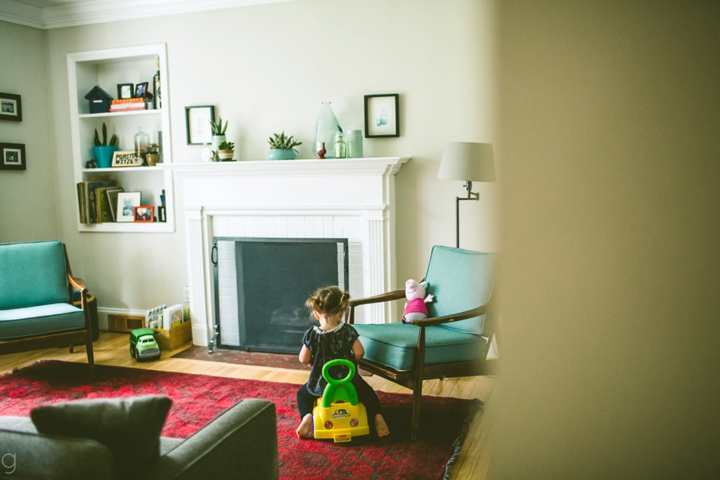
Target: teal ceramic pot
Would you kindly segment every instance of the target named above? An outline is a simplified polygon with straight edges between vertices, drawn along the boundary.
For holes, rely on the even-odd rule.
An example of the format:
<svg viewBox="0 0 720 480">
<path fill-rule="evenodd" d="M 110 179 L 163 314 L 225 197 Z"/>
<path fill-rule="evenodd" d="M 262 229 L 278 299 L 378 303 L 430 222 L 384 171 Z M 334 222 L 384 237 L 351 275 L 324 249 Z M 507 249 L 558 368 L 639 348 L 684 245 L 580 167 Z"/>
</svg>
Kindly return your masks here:
<svg viewBox="0 0 720 480">
<path fill-rule="evenodd" d="M 120 148 L 117 146 L 93 146 L 93 152 L 97 161 L 97 168 L 110 168 L 112 162 L 113 152 L 117 151 Z"/>
<path fill-rule="evenodd" d="M 270 149 L 267 153 L 266 158 L 269 160 L 292 160 L 296 158 L 296 152 L 292 149 Z"/>
</svg>

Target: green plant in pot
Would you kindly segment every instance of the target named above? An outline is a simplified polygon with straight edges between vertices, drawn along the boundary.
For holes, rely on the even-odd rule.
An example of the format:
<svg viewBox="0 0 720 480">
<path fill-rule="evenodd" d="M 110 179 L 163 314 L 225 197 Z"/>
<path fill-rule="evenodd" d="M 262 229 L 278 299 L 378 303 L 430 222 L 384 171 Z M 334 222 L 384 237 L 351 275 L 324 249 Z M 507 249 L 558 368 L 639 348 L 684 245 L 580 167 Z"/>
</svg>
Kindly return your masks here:
<svg viewBox="0 0 720 480">
<path fill-rule="evenodd" d="M 296 158 L 298 152 L 294 147 L 301 145 L 303 143 L 295 140 L 293 136 L 285 136 L 284 131 L 280 134 L 273 134 L 273 136 L 269 138 L 268 142 L 270 146 L 270 149 L 267 153 L 266 158 L 269 160 L 291 160 Z"/>
<path fill-rule="evenodd" d="M 217 123 L 211 119 L 210 121 L 212 133 L 212 150 L 216 152 L 219 150 L 219 145 L 226 141 L 225 133 L 229 124 L 227 120 L 224 125 L 221 117 L 220 116 Z"/>
<path fill-rule="evenodd" d="M 218 156 L 220 161 L 232 161 L 234 154 L 234 143 L 226 141 L 218 145 Z"/>
<path fill-rule="evenodd" d="M 110 168 L 112 163 L 113 152 L 119 149 L 117 135 L 113 134 L 108 143 L 107 137 L 107 126 L 103 121 L 102 130 L 102 141 L 96 128 L 94 132 L 94 141 L 93 152 L 97 161 L 98 168 Z"/>
</svg>

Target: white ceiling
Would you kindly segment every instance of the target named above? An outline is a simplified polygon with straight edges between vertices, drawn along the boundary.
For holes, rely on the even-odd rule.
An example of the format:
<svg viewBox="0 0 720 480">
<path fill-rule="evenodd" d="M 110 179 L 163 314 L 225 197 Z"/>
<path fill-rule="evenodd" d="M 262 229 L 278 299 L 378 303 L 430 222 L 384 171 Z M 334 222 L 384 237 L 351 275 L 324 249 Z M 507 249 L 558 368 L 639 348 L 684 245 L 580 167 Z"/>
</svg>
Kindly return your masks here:
<svg viewBox="0 0 720 480">
<path fill-rule="evenodd" d="M 158 16 L 261 4 L 296 0 L 0 0 L 0 20 L 42 29 L 66 27 L 125 20 L 144 17 Z"/>
</svg>

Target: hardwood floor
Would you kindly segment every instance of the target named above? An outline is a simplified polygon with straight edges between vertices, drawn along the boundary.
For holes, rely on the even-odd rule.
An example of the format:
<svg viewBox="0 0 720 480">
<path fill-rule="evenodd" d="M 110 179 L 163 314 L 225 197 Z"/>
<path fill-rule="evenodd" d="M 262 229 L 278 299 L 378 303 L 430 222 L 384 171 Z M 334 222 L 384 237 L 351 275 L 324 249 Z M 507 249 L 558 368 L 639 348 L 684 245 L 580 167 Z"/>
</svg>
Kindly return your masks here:
<svg viewBox="0 0 720 480">
<path fill-rule="evenodd" d="M 100 338 L 94 344 L 95 364 L 120 366 L 145 369 L 218 376 L 300 384 L 307 382 L 307 371 L 229 364 L 196 360 L 170 358 L 175 354 L 189 347 L 189 344 L 176 350 L 162 353 L 160 361 L 138 363 L 130 356 L 128 334 L 101 332 Z M 492 446 L 488 439 L 493 417 L 490 399 L 498 378 L 484 376 L 425 381 L 422 394 L 448 397 L 467 398 L 477 398 L 485 402 L 485 408 L 477 411 L 452 471 L 451 479 L 459 480 L 492 478 Z M 66 348 L 48 349 L 14 354 L 0 355 L 0 375 L 44 359 L 54 359 L 71 362 L 86 363 L 85 346 L 78 346 L 71 355 Z M 365 377 L 369 384 L 378 391 L 402 393 L 412 393 L 408 389 L 375 376 Z"/>
</svg>

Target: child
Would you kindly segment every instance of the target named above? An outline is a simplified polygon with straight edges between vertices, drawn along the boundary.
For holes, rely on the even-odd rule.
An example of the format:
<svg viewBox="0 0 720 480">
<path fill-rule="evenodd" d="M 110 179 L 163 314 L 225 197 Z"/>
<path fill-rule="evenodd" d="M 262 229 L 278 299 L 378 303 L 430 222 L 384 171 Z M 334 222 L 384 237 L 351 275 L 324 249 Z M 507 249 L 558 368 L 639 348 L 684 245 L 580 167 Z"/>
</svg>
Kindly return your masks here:
<svg viewBox="0 0 720 480">
<path fill-rule="evenodd" d="M 298 390 L 297 399 L 301 422 L 296 431 L 297 436 L 302 439 L 308 437 L 313 419 L 312 413 L 316 400 L 321 397 L 327 384 L 322 375 L 322 368 L 326 362 L 336 359 L 345 359 L 351 361 L 357 366 L 357 361 L 363 357 L 364 351 L 357 332 L 353 327 L 342 322 L 342 318 L 349 304 L 349 293 L 341 291 L 337 286 L 319 289 L 305 304 L 320 323 L 319 327 L 312 327 L 305 332 L 303 339 L 303 346 L 298 358 L 304 365 L 313 362 L 308 382 Z M 357 372 L 351 381 L 357 392 L 360 402 L 365 405 L 369 420 L 374 418 L 374 424 L 377 435 L 383 437 L 390 433 L 381 412 L 380 401 L 372 388 Z M 347 374 L 347 367 L 337 366 L 328 370 L 331 377 L 342 380 Z"/>
</svg>

